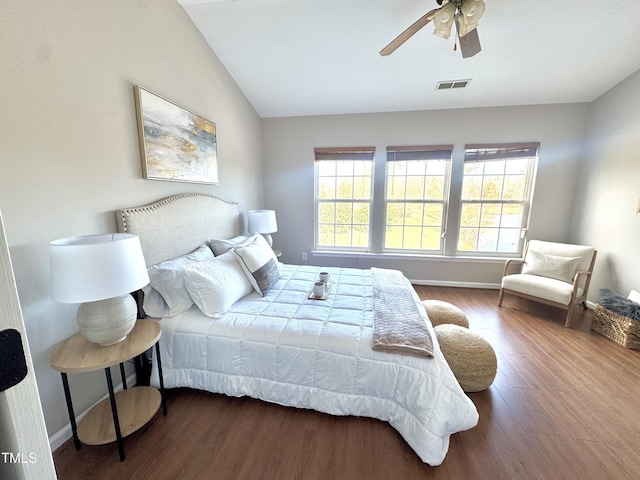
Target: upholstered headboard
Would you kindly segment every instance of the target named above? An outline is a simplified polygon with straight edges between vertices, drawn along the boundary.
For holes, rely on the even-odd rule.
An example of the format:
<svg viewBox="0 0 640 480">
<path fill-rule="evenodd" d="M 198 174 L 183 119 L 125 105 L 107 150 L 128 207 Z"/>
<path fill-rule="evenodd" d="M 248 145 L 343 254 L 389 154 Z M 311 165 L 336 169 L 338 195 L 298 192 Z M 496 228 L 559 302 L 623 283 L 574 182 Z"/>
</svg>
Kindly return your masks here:
<svg viewBox="0 0 640 480">
<path fill-rule="evenodd" d="M 116 212 L 119 232 L 135 234 L 139 236 L 147 266 L 153 265 L 191 252 L 207 241 L 215 238 L 227 239 L 241 234 L 241 220 L 238 204 L 227 202 L 216 197 L 202 194 L 183 194 L 165 198 L 154 203 L 138 207 L 126 208 Z"/>
</svg>

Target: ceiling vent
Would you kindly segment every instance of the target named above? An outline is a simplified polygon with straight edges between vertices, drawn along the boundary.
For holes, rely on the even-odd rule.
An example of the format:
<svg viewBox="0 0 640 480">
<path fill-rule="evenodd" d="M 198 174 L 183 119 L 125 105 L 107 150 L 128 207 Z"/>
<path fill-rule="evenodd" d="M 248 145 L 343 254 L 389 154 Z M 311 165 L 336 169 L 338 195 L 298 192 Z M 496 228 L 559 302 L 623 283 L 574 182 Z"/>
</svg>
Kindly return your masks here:
<svg viewBox="0 0 640 480">
<path fill-rule="evenodd" d="M 472 80 L 454 80 L 452 81 L 442 81 L 437 83 L 436 90 L 448 90 L 453 89 L 466 88 Z"/>
</svg>

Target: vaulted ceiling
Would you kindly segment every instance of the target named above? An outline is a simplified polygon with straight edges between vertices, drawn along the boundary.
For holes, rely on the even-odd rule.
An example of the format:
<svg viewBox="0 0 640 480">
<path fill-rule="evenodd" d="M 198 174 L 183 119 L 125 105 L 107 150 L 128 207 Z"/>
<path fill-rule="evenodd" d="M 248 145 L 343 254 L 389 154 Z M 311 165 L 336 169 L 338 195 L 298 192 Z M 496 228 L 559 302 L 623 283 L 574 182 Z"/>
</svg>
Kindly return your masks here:
<svg viewBox="0 0 640 480">
<path fill-rule="evenodd" d="M 378 52 L 416 20 L 437 5 L 436 0 L 178 0 L 261 117 L 296 116 L 582 102 L 590 102 L 640 68 L 640 5 L 637 0 L 485 0 L 486 10 L 477 27 L 483 51 L 471 58 L 463 59 L 459 51 L 454 51 L 454 34 L 448 41 L 433 35 L 433 24 L 427 25 L 390 56 L 383 57 Z M 465 89 L 436 90 L 437 81 L 471 80 Z"/>
</svg>

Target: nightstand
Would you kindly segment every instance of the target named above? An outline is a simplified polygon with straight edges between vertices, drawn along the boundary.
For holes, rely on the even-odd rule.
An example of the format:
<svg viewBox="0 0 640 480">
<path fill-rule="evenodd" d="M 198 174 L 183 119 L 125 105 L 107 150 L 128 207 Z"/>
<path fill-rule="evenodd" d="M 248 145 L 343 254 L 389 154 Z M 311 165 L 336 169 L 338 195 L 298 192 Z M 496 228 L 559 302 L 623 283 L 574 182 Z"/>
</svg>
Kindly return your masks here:
<svg viewBox="0 0 640 480">
<path fill-rule="evenodd" d="M 155 414 L 162 404 L 164 416 L 167 414 L 159 344 L 161 329 L 159 322 L 151 320 L 137 320 L 136 324 L 125 340 L 117 344 L 103 347 L 89 341 L 80 333 L 61 343 L 50 357 L 51 366 L 61 373 L 65 396 L 76 449 L 80 449 L 81 442 L 90 445 L 100 445 L 117 441 L 121 462 L 124 458 L 123 438 L 145 425 Z M 93 407 L 77 425 L 75 419 L 67 376 L 68 373 L 91 372 L 102 368 L 105 370 L 109 398 L 105 399 Z M 146 386 L 127 387 L 123 362 L 143 354 L 155 345 L 159 372 L 160 390 Z M 110 367 L 119 364 L 123 387 L 122 391 L 114 393 L 113 384 Z"/>
</svg>

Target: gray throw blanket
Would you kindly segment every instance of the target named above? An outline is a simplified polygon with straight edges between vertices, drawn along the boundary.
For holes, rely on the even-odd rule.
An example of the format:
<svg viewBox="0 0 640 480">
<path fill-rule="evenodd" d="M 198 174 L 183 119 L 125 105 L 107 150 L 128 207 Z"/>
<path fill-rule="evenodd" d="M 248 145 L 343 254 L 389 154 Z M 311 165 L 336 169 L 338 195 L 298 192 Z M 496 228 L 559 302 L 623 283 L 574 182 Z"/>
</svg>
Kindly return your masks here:
<svg viewBox="0 0 640 480">
<path fill-rule="evenodd" d="M 433 358 L 433 342 L 424 318 L 417 306 L 412 291 L 412 286 L 403 274 L 396 270 L 371 268 L 371 274 L 373 290 L 373 314 L 374 318 L 373 349 L 387 352 L 413 355 L 428 358 Z"/>
</svg>

